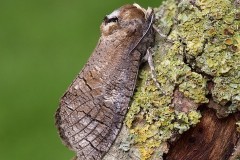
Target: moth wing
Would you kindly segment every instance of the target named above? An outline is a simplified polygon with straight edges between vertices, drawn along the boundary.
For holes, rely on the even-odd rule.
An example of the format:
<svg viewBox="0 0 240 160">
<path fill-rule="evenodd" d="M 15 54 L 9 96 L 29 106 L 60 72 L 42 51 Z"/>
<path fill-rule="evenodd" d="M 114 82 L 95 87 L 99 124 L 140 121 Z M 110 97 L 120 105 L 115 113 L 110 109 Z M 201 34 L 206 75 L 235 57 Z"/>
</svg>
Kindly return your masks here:
<svg viewBox="0 0 240 160">
<path fill-rule="evenodd" d="M 61 97 L 60 105 L 56 113 L 56 124 L 58 128 L 61 137 L 63 141 L 68 147 L 76 152 L 79 159 L 100 159 L 108 150 L 115 139 L 121 126 L 120 120 L 116 117 L 118 117 L 113 110 L 113 103 L 104 100 L 105 92 L 104 86 L 99 85 L 98 88 L 98 83 L 104 84 L 101 82 L 94 82 L 86 75 L 81 74 L 91 74 L 84 72 L 84 69 L 78 77 L 74 80 L 72 84 L 62 98 Z M 90 85 L 86 82 L 90 82 L 95 83 L 95 88 L 92 88 L 93 84 Z M 83 77 L 88 78 L 88 80 L 84 79 Z"/>
</svg>

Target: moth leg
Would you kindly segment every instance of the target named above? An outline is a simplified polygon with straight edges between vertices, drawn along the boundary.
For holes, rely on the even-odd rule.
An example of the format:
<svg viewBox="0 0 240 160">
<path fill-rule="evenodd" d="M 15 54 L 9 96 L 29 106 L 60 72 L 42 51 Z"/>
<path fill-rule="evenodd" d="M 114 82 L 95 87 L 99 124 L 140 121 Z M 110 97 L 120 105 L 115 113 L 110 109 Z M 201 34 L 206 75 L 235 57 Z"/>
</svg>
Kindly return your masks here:
<svg viewBox="0 0 240 160">
<path fill-rule="evenodd" d="M 157 82 L 157 77 L 156 72 L 153 61 L 151 48 L 147 49 L 147 52 L 144 58 L 145 61 L 147 59 L 150 69 L 151 75 L 152 78 L 155 83 L 155 84 L 159 90 L 163 93 L 164 93 L 164 92 L 161 87 L 158 81 Z"/>
<path fill-rule="evenodd" d="M 165 41 L 170 43 L 174 43 L 174 41 L 168 38 L 168 35 L 166 35 L 160 32 L 160 31 L 155 24 L 154 26 L 153 24 L 153 28 L 156 33 L 162 38 L 164 39 L 162 40 L 166 40 Z"/>
<path fill-rule="evenodd" d="M 159 90 L 160 89 L 161 91 L 161 87 L 158 81 L 157 80 L 156 72 L 153 62 L 152 53 L 150 53 L 150 47 L 147 51 L 146 56 L 147 54 L 147 59 L 150 69 L 152 78 Z"/>
<path fill-rule="evenodd" d="M 159 36 L 165 39 L 167 39 L 167 35 L 161 33 L 157 27 L 155 26 L 157 25 L 153 25 L 153 29 L 159 34 Z"/>
</svg>

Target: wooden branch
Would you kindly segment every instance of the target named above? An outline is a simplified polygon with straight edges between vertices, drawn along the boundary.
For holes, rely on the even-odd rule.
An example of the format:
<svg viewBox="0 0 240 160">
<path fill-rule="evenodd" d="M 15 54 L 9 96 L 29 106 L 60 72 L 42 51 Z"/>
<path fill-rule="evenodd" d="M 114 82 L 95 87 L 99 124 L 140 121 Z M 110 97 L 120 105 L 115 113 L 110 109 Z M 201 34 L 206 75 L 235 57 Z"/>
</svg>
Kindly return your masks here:
<svg viewBox="0 0 240 160">
<path fill-rule="evenodd" d="M 169 152 L 166 157 L 166 160 L 194 160 L 192 159 L 201 160 L 205 160 L 209 159 L 214 160 L 227 160 L 232 154 L 236 145 L 239 140 L 239 135 L 236 131 L 236 118 L 237 114 L 229 116 L 229 117 L 221 119 L 217 118 L 216 113 L 211 109 L 203 109 L 202 114 L 203 116 L 200 123 L 195 127 L 184 133 L 179 140 L 174 143 L 170 148 Z"/>
</svg>

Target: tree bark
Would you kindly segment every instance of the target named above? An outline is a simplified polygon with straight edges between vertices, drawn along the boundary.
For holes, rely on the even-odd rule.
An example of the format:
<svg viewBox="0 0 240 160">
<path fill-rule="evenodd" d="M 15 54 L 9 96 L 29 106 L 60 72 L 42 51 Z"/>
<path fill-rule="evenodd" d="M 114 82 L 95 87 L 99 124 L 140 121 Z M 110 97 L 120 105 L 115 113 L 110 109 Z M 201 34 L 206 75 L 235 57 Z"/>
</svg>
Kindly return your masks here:
<svg viewBox="0 0 240 160">
<path fill-rule="evenodd" d="M 141 68 L 135 94 L 123 127 L 120 134 L 108 153 L 103 160 L 157 160 L 161 159 L 172 160 L 232 160 L 237 158 L 240 153 L 240 148 L 239 133 L 236 124 L 240 117 L 238 111 L 240 107 L 240 19 L 240 0 L 168 0 L 155 10 L 156 19 L 155 23 L 156 33 L 156 43 L 153 49 L 154 53 L 154 63 L 157 75 L 157 79 L 161 86 L 161 90 L 158 89 L 152 79 L 148 65 L 146 64 Z"/>
<path fill-rule="evenodd" d="M 226 160 L 230 158 L 239 140 L 239 136 L 236 130 L 236 122 L 237 114 L 229 116 L 230 117 L 220 119 L 216 117 L 215 112 L 211 109 L 203 109 L 201 113 L 203 116 L 200 122 L 197 126 L 184 133 L 179 140 L 174 143 L 170 148 L 169 153 L 165 156 L 166 160 L 194 160 L 192 159 L 201 160 L 208 160 L 206 159 L 215 160 Z"/>
</svg>

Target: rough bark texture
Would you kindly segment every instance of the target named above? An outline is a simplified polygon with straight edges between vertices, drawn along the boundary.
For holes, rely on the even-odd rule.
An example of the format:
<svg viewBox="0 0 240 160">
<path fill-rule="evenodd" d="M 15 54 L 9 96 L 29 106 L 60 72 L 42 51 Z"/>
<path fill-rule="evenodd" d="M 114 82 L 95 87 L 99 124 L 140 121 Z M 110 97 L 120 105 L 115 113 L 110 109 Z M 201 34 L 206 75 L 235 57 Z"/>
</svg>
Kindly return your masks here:
<svg viewBox="0 0 240 160">
<path fill-rule="evenodd" d="M 224 160 L 229 159 L 233 152 L 237 142 L 238 142 L 239 136 L 236 130 L 236 115 L 232 115 L 226 118 L 221 119 L 217 118 L 214 111 L 210 109 L 204 109 L 202 112 L 203 117 L 196 127 L 192 128 L 181 136 L 181 138 L 173 144 L 170 148 L 169 152 L 165 158 L 168 160 L 190 160 L 194 159 L 199 160 L 204 160 L 208 159 L 215 160 Z"/>
<path fill-rule="evenodd" d="M 240 27 L 240 4 L 239 0 L 168 0 L 155 10 L 156 16 L 156 28 L 160 35 L 166 35 L 167 39 L 161 36 L 157 39 L 154 50 L 154 59 L 157 79 L 161 85 L 162 91 L 157 89 L 152 79 L 147 65 L 143 66 L 139 76 L 137 87 L 132 104 L 125 119 L 125 124 L 113 146 L 103 160 L 138 160 L 136 159 L 147 160 L 163 159 L 172 160 L 190 160 L 194 159 L 201 160 L 221 160 L 236 159 L 240 153 L 240 146 L 239 135 L 236 124 L 239 119 L 238 111 L 240 107 Z"/>
</svg>

